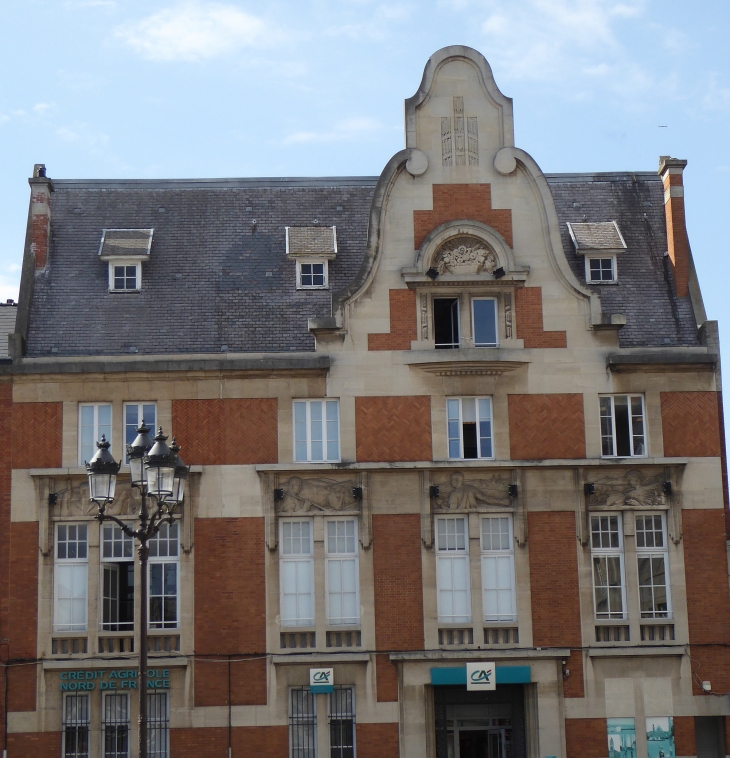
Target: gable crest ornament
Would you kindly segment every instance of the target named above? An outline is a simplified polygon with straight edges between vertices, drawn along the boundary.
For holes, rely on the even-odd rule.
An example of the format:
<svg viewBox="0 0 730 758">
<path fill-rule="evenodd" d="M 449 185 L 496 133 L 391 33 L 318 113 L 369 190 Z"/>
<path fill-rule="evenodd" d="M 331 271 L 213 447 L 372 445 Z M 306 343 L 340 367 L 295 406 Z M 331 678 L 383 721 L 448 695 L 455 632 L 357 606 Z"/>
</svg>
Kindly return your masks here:
<svg viewBox="0 0 730 758">
<path fill-rule="evenodd" d="M 475 274 L 486 273 L 491 274 L 500 266 L 498 256 L 483 241 L 476 237 L 467 235 L 459 235 L 444 242 L 437 250 L 432 259 L 432 267 L 436 269 L 441 276 L 446 273 L 457 274 Z"/>
</svg>

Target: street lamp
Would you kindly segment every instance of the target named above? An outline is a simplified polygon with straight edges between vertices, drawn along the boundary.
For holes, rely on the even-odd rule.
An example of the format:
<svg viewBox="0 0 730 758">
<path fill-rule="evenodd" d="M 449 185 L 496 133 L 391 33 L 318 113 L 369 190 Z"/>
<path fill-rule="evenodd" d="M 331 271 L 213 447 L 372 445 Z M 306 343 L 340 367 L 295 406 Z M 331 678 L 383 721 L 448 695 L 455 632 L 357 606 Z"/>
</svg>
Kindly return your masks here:
<svg viewBox="0 0 730 758">
<path fill-rule="evenodd" d="M 109 451 L 110 444 L 103 435 L 97 446 L 98 450 L 86 467 L 88 472 L 90 500 L 96 503 L 98 511 L 95 517 L 100 523 L 109 520 L 117 524 L 125 535 L 138 539 L 138 553 L 141 567 L 139 680 L 139 758 L 148 758 L 147 672 L 148 642 L 148 541 L 158 533 L 161 524 L 174 522 L 175 511 L 182 502 L 189 469 L 179 456 L 179 448 L 174 439 L 171 448 L 166 445 L 167 438 L 160 427 L 153 440 L 149 435 L 150 430 L 142 420 L 135 439 L 127 448 L 130 464 L 131 485 L 140 490 L 141 500 L 137 528 L 131 527 L 115 516 L 106 513 L 107 505 L 114 501 L 116 480 L 121 464 L 117 463 Z M 149 496 L 156 502 L 151 512 L 146 503 Z"/>
</svg>

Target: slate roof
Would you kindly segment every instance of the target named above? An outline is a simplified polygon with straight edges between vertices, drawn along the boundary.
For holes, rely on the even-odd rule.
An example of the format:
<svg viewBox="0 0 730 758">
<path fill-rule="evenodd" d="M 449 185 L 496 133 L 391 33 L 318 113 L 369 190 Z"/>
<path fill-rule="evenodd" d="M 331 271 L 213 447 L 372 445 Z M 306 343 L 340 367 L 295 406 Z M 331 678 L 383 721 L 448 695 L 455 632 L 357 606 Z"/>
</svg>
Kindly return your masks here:
<svg viewBox="0 0 730 758">
<path fill-rule="evenodd" d="M 55 180 L 52 198 L 52 245 L 47 269 L 36 277 L 26 353 L 31 357 L 96 355 L 196 353 L 314 351 L 314 338 L 307 330 L 307 319 L 331 316 L 331 293 L 352 282 L 364 258 L 369 214 L 377 177 L 341 177 L 314 179 L 260 179 L 143 181 Z M 619 332 L 620 347 L 694 346 L 698 344 L 690 298 L 676 298 L 668 260 L 662 182 L 656 173 L 645 172 L 633 174 L 548 174 L 547 179 L 555 201 L 565 255 L 579 281 L 585 282 L 584 257 L 577 254 L 566 223 L 617 222 L 628 248 L 618 258 L 618 284 L 590 286 L 600 295 L 604 314 L 625 314 L 628 323 Z M 142 292 L 109 294 L 107 264 L 99 260 L 100 235 L 103 229 L 154 229 L 150 258 L 142 264 Z M 337 227 L 337 257 L 329 263 L 330 290 L 296 290 L 294 260 L 286 258 L 285 227 Z"/>
<path fill-rule="evenodd" d="M 626 246 L 615 221 L 610 222 L 568 222 L 568 226 L 577 251 L 610 250 L 624 250 Z"/>
</svg>

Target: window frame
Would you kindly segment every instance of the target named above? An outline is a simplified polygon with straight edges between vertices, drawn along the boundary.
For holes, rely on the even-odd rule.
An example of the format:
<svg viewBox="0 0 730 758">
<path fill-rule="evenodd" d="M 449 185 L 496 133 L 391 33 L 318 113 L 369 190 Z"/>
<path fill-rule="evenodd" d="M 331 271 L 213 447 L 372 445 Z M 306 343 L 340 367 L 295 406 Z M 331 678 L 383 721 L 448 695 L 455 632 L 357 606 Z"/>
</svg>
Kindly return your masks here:
<svg viewBox="0 0 730 758">
<path fill-rule="evenodd" d="M 599 285 L 614 284 L 618 283 L 617 266 L 617 256 L 614 254 L 592 254 L 590 255 L 585 255 L 585 275 L 586 283 L 590 285 Z M 611 260 L 611 269 L 612 279 L 607 279 L 593 280 L 591 277 L 590 264 L 592 260 Z"/>
<path fill-rule="evenodd" d="M 446 398 L 446 430 L 447 456 L 449 460 L 495 460 L 494 441 L 494 427 L 493 400 L 492 396 L 457 396 Z M 477 458 L 464 458 L 463 400 L 474 400 L 475 404 L 477 435 Z M 489 409 L 489 418 L 491 455 L 482 455 L 482 437 L 480 433 L 480 401 L 488 401 Z M 450 402 L 458 401 L 459 457 L 451 457 L 451 442 L 457 438 L 451 435 L 450 426 L 453 418 L 450 414 Z"/>
<path fill-rule="evenodd" d="M 129 633 L 134 631 L 135 618 L 134 614 L 136 582 L 133 581 L 132 622 L 111 621 L 105 622 L 105 589 L 104 574 L 106 565 L 118 565 L 124 563 L 131 563 L 134 574 L 135 560 L 134 539 L 129 537 L 122 532 L 121 528 L 112 522 L 106 522 L 100 525 L 99 544 L 99 562 L 100 576 L 99 589 L 101 602 L 99 606 L 99 615 L 98 626 L 100 631 L 105 632 Z M 108 529 L 112 529 L 112 546 L 118 541 L 114 539 L 116 530 L 122 535 L 121 544 L 123 553 L 125 545 L 131 543 L 131 556 L 114 556 L 104 557 L 104 550 L 106 542 L 104 532 Z M 128 628 L 120 628 L 123 623 L 129 624 Z M 117 597 L 117 605 L 122 601 Z"/>
<path fill-rule="evenodd" d="M 105 758 L 129 758 L 130 746 L 130 700 L 128 692 L 111 691 L 102 693 L 101 712 L 101 755 Z M 112 729 L 118 736 L 118 730 L 123 729 L 126 735 L 126 749 L 123 753 L 116 749 L 111 753 L 107 753 L 106 740 L 107 728 Z M 107 702 L 112 698 L 117 698 L 125 702 L 125 706 L 126 720 L 107 720 L 109 713 Z"/>
<path fill-rule="evenodd" d="M 314 398 L 310 399 L 293 399 L 292 404 L 292 424 L 293 458 L 294 462 L 331 463 L 341 461 L 341 455 L 340 402 L 339 398 Z M 322 403 L 322 441 L 321 439 L 323 458 L 312 458 L 312 427 L 311 408 L 314 403 Z M 304 404 L 305 410 L 306 458 L 299 458 L 297 451 L 297 404 Z M 327 437 L 328 425 L 327 412 L 328 404 L 335 404 L 337 415 L 336 423 L 337 433 L 335 443 L 337 447 L 337 456 L 333 458 L 327 456 L 331 440 Z"/>
<path fill-rule="evenodd" d="M 317 754 L 317 701 L 316 694 L 311 692 L 309 686 L 294 686 L 289 688 L 287 701 L 289 749 L 289 758 L 316 758 Z M 294 732 L 297 727 L 308 727 L 308 745 L 294 752 Z M 307 711 L 297 709 L 297 714 L 294 713 L 294 693 L 302 693 L 301 701 L 306 701 Z"/>
<path fill-rule="evenodd" d="M 132 442 L 136 436 L 136 428 L 143 419 L 145 407 L 154 407 L 154 420 L 145 419 L 146 425 L 150 427 L 154 435 L 157 425 L 158 414 L 156 400 L 149 402 L 124 402 L 122 410 L 122 424 L 124 432 L 124 460 L 127 465 L 129 462 L 129 457 L 126 452 L 126 446 Z M 127 420 L 127 409 L 137 407 L 137 415 L 138 421 L 135 428 L 135 433 L 130 441 L 128 434 L 128 428 L 130 425 Z"/>
<path fill-rule="evenodd" d="M 170 707 L 169 690 L 147 690 L 148 730 L 148 758 L 169 758 L 170 754 L 170 720 L 169 715 Z M 153 739 L 155 734 L 161 734 L 163 739 L 164 744 L 161 749 L 153 750 Z M 164 711 L 164 715 L 161 719 L 158 714 L 162 709 L 155 705 L 156 702 L 163 704 Z"/>
<path fill-rule="evenodd" d="M 296 259 L 296 289 L 301 290 L 320 290 L 329 289 L 329 284 L 328 259 L 316 257 L 305 257 Z M 323 264 L 324 285 L 306 285 L 302 283 L 302 272 L 301 268 L 302 264 Z"/>
<path fill-rule="evenodd" d="M 113 405 L 110 401 L 105 403 L 78 403 L 78 410 L 77 444 L 79 467 L 84 467 L 86 462 L 92 458 L 96 451 L 96 443 L 101 439 L 101 434 L 105 434 L 106 438 L 110 445 L 110 452 L 113 452 Z M 83 408 L 94 408 L 93 432 L 94 440 L 94 445 L 91 456 L 85 461 L 83 451 L 82 421 Z M 104 432 L 100 432 L 99 415 L 99 409 L 103 407 L 109 407 L 109 414 L 108 435 Z"/>
<path fill-rule="evenodd" d="M 53 588 L 53 627 L 54 633 L 64 633 L 87 632 L 89 624 L 89 523 L 84 521 L 63 521 L 55 523 L 54 530 L 54 541 Z M 84 615 L 83 623 L 60 624 L 58 620 L 59 606 L 59 570 L 61 566 L 66 567 L 84 566 L 85 572 Z M 58 535 L 60 527 L 70 527 L 68 526 L 78 527 L 83 526 L 86 531 L 85 546 L 85 557 L 63 558 L 58 558 L 59 546 L 61 541 Z M 64 599 L 71 602 L 82 599 L 72 596 Z M 74 541 L 77 545 L 80 541 L 77 537 Z M 68 543 L 68 539 L 63 540 Z"/>
<path fill-rule="evenodd" d="M 359 627 L 361 623 L 360 602 L 359 557 L 359 547 L 357 523 L 357 518 L 340 517 L 324 518 L 324 530 L 325 580 L 325 609 L 327 626 L 341 626 Z M 331 616 L 330 564 L 331 563 L 343 563 L 347 561 L 354 561 L 355 605 L 356 617 L 349 617 L 343 616 L 337 620 Z M 331 553 L 329 549 L 329 524 L 344 523 L 352 523 L 354 528 L 354 552 L 337 552 Z"/>
<path fill-rule="evenodd" d="M 62 754 L 63 758 L 89 758 L 91 753 L 90 736 L 91 731 L 90 727 L 91 721 L 91 699 L 89 693 L 70 692 L 63 693 L 62 704 L 61 724 L 62 746 Z M 72 752 L 67 752 L 66 747 L 66 736 L 68 727 L 73 727 L 78 735 L 85 726 L 86 744 L 86 749 L 81 751 L 75 750 Z M 67 703 L 73 700 L 85 704 L 85 720 L 76 719 L 72 721 L 68 719 L 68 708 Z"/>
<path fill-rule="evenodd" d="M 181 622 L 181 592 L 180 569 L 180 521 L 176 520 L 173 524 L 162 524 L 160 528 L 167 527 L 168 535 L 166 539 L 169 551 L 170 538 L 169 531 L 174 525 L 177 529 L 176 542 L 176 555 L 153 556 L 151 549 L 148 559 L 148 591 L 147 595 L 148 613 L 148 631 L 155 631 L 179 630 Z M 174 626 L 171 622 L 164 620 L 164 614 L 165 598 L 170 596 L 165 595 L 165 569 L 167 565 L 175 565 L 176 593 L 175 611 L 176 615 Z M 153 622 L 152 615 L 152 603 L 153 599 L 152 586 L 152 567 L 162 565 L 162 594 L 153 596 L 162 598 L 163 618 L 160 622 Z M 158 546 L 160 536 L 159 532 L 148 542 L 150 546 L 156 539 Z"/>
<path fill-rule="evenodd" d="M 495 296 L 483 295 L 472 295 L 470 299 L 471 333 L 474 348 L 495 348 L 499 347 L 500 330 L 499 313 L 499 298 Z M 488 301 L 493 301 L 494 307 L 495 337 L 494 343 L 484 344 L 477 344 L 476 337 L 476 317 L 474 305 L 477 301 Z"/>
<path fill-rule="evenodd" d="M 141 292 L 141 284 L 142 280 L 141 273 L 141 261 L 130 261 L 123 259 L 117 259 L 115 260 L 109 260 L 108 279 L 108 289 L 110 294 L 138 293 Z M 119 266 L 130 267 L 135 267 L 135 288 L 115 288 L 115 273 L 114 269 Z M 125 271 L 125 281 L 127 277 Z"/>
<path fill-rule="evenodd" d="M 433 295 L 431 299 L 431 314 L 434 344 L 435 349 L 441 349 L 445 350 L 452 349 L 460 349 L 462 346 L 463 338 L 461 320 L 462 303 L 460 295 L 453 295 L 444 294 L 440 295 Z M 456 314 L 454 319 L 452 319 L 451 342 L 436 342 L 436 308 L 435 304 L 437 300 L 444 300 L 455 301 L 456 305 Z M 454 323 L 456 327 L 456 335 L 457 339 L 454 343 Z"/>
<path fill-rule="evenodd" d="M 483 619 L 485 623 L 500 622 L 514 622 L 518 621 L 517 608 L 514 539 L 514 530 L 513 517 L 511 513 L 495 513 L 493 514 L 480 514 L 479 520 L 480 534 L 480 570 L 482 586 L 482 603 Z M 486 592 L 504 591 L 503 587 L 487 588 L 485 578 L 485 561 L 492 558 L 508 558 L 511 585 L 509 589 L 511 596 L 511 606 L 509 614 L 497 614 L 493 616 L 487 616 L 487 609 Z M 496 549 L 484 547 L 484 522 L 489 519 L 506 519 L 508 528 L 507 537 L 509 547 Z"/>
<path fill-rule="evenodd" d="M 471 580 L 469 527 L 468 516 L 438 516 L 435 521 L 435 547 L 436 569 L 437 609 L 438 623 L 451 625 L 462 624 L 472 625 L 473 621 L 473 612 Z M 453 568 L 456 558 L 465 566 L 466 589 L 442 589 L 441 584 L 441 566 L 448 560 L 450 564 L 450 572 L 453 586 Z M 464 529 L 464 548 L 458 548 L 458 531 L 454 531 L 456 548 L 441 547 L 439 523 L 453 521 L 463 521 Z M 442 605 L 442 597 L 443 592 L 465 592 L 467 603 L 467 613 L 462 615 L 454 613 L 450 615 L 445 614 Z M 449 535 L 447 526 L 447 540 Z"/>
<path fill-rule="evenodd" d="M 329 758 L 347 758 L 356 756 L 356 700 L 355 685 L 336 685 L 327 698 L 327 709 L 329 744 Z M 333 722 L 341 725 L 349 721 L 351 725 L 351 739 L 352 745 L 348 746 L 342 745 L 334 746 L 332 736 Z M 350 710 L 340 710 L 335 709 L 335 700 L 339 700 L 341 705 L 343 698 L 351 706 Z M 340 744 L 342 741 L 342 731 L 340 731 Z"/>
<path fill-rule="evenodd" d="M 639 594 L 639 606 L 640 616 L 642 620 L 673 619 L 673 613 L 670 570 L 669 563 L 669 553 L 667 519 L 667 512 L 657 511 L 635 513 L 635 519 L 651 517 L 661 519 L 662 547 L 655 547 L 639 546 L 639 529 L 637 520 L 635 531 L 635 545 L 637 569 L 637 583 Z M 641 607 L 642 603 L 642 587 L 650 586 L 653 591 L 655 587 L 662 586 L 653 583 L 649 585 L 641 585 L 639 562 L 641 558 L 655 558 L 660 556 L 664 562 L 665 589 L 667 610 L 663 612 L 654 610 L 650 612 L 644 612 Z"/>
<path fill-rule="evenodd" d="M 316 600 L 314 566 L 314 518 L 279 518 L 279 614 L 280 628 L 285 629 L 310 628 L 314 627 L 316 620 Z M 308 563 L 308 569 L 310 588 L 311 618 L 305 618 L 298 616 L 294 619 L 284 619 L 284 596 L 283 563 L 304 563 Z M 288 555 L 284 553 L 284 524 L 299 523 L 307 523 L 309 527 L 309 553 L 292 553 Z M 295 593 L 298 599 L 299 593 L 298 588 Z"/>
<path fill-rule="evenodd" d="M 599 428 L 602 458 L 643 458 L 648 457 L 648 433 L 646 415 L 646 404 L 644 395 L 639 393 L 618 393 L 614 394 L 599 394 Z M 630 456 L 618 455 L 618 444 L 616 432 L 616 406 L 615 401 L 616 397 L 627 398 L 629 413 L 629 438 Z M 640 400 L 642 409 L 641 420 L 644 452 L 640 454 L 634 454 L 634 438 L 638 436 L 634 432 L 634 417 L 631 406 L 632 400 L 637 398 Z M 604 453 L 604 441 L 608 435 L 604 434 L 603 421 L 607 417 L 602 413 L 601 403 L 602 399 L 610 399 L 611 411 L 611 427 L 612 453 L 608 454 Z"/>
<path fill-rule="evenodd" d="M 593 597 L 594 617 L 597 621 L 615 621 L 628 619 L 627 592 L 624 537 L 623 528 L 623 514 L 614 512 L 590 512 L 589 517 L 589 530 L 592 592 Z M 605 587 L 608 606 L 608 611 L 599 613 L 598 608 L 597 591 L 600 587 L 596 583 L 595 558 L 618 558 L 619 562 L 621 586 L 621 597 L 622 609 L 620 615 L 616 612 L 612 612 L 610 608 L 610 587 L 616 585 L 600 585 Z M 609 535 L 610 533 L 610 519 L 617 518 L 618 547 L 593 547 L 593 518 L 609 518 Z M 608 582 L 608 572 L 606 577 Z"/>
</svg>

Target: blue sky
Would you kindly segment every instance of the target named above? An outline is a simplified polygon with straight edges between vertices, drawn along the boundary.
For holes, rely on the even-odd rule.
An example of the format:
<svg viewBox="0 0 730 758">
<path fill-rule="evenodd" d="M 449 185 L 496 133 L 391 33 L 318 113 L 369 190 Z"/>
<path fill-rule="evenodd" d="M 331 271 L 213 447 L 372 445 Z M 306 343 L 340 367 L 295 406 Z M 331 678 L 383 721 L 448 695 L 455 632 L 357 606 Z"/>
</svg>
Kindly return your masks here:
<svg viewBox="0 0 730 758">
<path fill-rule="evenodd" d="M 26 182 L 34 163 L 47 163 L 49 177 L 80 178 L 342 175 L 376 175 L 403 143 L 403 100 L 416 92 L 428 55 L 447 44 L 468 44 L 486 54 L 502 92 L 515 99 L 516 144 L 532 154 L 544 171 L 655 170 L 660 153 L 688 159 L 685 181 L 689 232 L 709 317 L 719 319 L 730 366 L 730 304 L 726 263 L 730 201 L 730 3 L 725 0 L 443 0 L 427 2 L 353 0 L 189 2 L 133 0 L 1 0 L 0 19 L 0 298 L 16 297 L 30 191 Z"/>
</svg>

